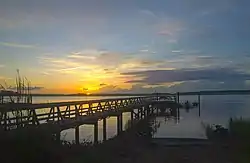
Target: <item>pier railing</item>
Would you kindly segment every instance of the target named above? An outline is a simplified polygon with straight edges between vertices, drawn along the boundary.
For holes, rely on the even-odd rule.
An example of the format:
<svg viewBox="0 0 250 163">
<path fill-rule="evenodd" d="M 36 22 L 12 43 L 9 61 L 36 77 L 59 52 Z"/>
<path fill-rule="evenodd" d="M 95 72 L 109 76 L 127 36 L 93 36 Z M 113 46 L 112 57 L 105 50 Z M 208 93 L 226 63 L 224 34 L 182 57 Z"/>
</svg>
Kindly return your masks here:
<svg viewBox="0 0 250 163">
<path fill-rule="evenodd" d="M 92 100 L 88 101 L 79 101 L 65 102 L 53 103 L 31 104 L 4 104 L 0 105 L 0 126 L 6 130 L 13 129 L 27 125 L 31 124 L 35 125 L 39 125 L 49 123 L 62 123 L 71 120 L 77 120 L 80 118 L 92 116 L 99 113 L 120 111 L 118 110 L 127 107 L 133 107 L 157 100 L 157 97 L 153 96 L 149 96 L 145 97 L 138 97 L 115 99 Z"/>
</svg>

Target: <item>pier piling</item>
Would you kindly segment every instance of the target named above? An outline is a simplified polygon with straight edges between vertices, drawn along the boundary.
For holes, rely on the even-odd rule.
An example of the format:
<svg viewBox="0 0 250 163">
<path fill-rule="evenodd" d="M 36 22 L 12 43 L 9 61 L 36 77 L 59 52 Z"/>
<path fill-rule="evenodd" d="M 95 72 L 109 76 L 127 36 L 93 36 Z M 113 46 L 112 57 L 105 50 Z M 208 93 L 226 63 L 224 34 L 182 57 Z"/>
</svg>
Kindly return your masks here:
<svg viewBox="0 0 250 163">
<path fill-rule="evenodd" d="M 80 143 L 79 137 L 80 137 L 79 133 L 80 135 L 79 131 L 79 127 L 78 125 L 75 129 L 75 143 L 78 144 Z"/>
<path fill-rule="evenodd" d="M 122 118 L 122 114 L 121 114 L 117 116 L 117 135 L 119 135 L 121 133 L 122 129 L 122 120 L 123 122 Z"/>
<path fill-rule="evenodd" d="M 198 99 L 199 111 L 199 116 L 200 118 L 201 110 L 201 105 L 200 98 L 200 94 L 198 94 Z"/>
<path fill-rule="evenodd" d="M 107 140 L 107 132 L 106 129 L 107 131 L 106 127 L 107 129 L 106 118 L 104 118 L 103 121 L 103 141 Z"/>
<path fill-rule="evenodd" d="M 94 142 L 95 144 L 98 143 L 98 120 L 94 125 Z"/>
</svg>

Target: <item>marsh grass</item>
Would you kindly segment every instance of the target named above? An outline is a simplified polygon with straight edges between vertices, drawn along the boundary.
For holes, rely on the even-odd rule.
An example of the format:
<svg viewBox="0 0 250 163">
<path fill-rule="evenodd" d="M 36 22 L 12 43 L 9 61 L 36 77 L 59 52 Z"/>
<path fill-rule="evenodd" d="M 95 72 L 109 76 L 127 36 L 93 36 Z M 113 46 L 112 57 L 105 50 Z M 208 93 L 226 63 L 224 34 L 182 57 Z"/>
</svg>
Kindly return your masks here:
<svg viewBox="0 0 250 163">
<path fill-rule="evenodd" d="M 250 144 L 250 119 L 244 119 L 240 118 L 232 119 L 232 117 L 229 121 L 229 129 L 231 136 L 238 139 L 242 141 L 247 141 L 247 139 Z"/>
<path fill-rule="evenodd" d="M 228 123 L 228 129 L 220 125 L 202 125 L 205 127 L 207 138 L 217 143 L 222 143 L 220 142 L 226 143 L 232 151 L 234 155 L 239 163 L 249 163 L 250 161 L 250 119 L 236 118 L 230 118 L 229 122 Z"/>
</svg>

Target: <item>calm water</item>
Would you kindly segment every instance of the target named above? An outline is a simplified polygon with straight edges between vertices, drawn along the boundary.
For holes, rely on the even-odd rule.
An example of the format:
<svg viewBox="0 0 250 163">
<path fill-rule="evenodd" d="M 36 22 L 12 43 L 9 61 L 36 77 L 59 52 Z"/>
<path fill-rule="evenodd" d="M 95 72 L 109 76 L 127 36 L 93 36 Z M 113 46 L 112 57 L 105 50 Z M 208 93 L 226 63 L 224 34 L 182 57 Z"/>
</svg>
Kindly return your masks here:
<svg viewBox="0 0 250 163">
<path fill-rule="evenodd" d="M 198 108 L 192 109 L 187 113 L 185 110 L 180 110 L 180 119 L 178 122 L 174 119 L 171 118 L 167 119 L 163 117 L 157 117 L 155 121 L 160 122 L 160 126 L 157 131 L 154 137 L 161 137 L 168 138 L 166 137 L 183 138 L 206 138 L 202 123 L 209 124 L 221 124 L 226 126 L 230 117 L 241 117 L 250 118 L 250 96 L 243 95 L 239 96 L 229 95 L 231 96 L 201 96 L 201 117 L 198 116 Z M 122 97 L 96 97 L 92 96 L 82 97 L 64 97 L 34 97 L 34 103 L 51 102 L 76 101 L 83 100 L 105 99 L 108 98 L 120 98 Z M 93 140 L 93 125 L 81 125 L 80 128 L 80 139 L 82 140 L 86 139 L 89 140 Z M 107 120 L 107 136 L 108 138 L 112 137 L 116 135 L 116 117 L 112 117 Z M 74 135 L 74 129 L 69 129 L 61 132 L 61 139 L 69 141 L 73 141 L 75 136 Z M 197 101 L 197 97 L 193 96 L 182 96 L 179 102 L 184 102 L 188 100 L 192 102 Z M 123 128 L 130 117 L 130 113 L 123 113 Z M 102 140 L 102 121 L 98 121 L 99 129 L 99 140 Z M 123 96 L 123 98 L 127 98 Z"/>
<path fill-rule="evenodd" d="M 228 95 L 226 96 L 202 96 L 201 101 L 201 115 L 199 118 L 198 108 L 191 109 L 188 113 L 184 110 L 180 109 L 180 119 L 178 122 L 174 119 L 170 118 L 171 119 L 166 119 L 163 117 L 157 117 L 155 121 L 160 122 L 160 126 L 157 131 L 157 132 L 154 136 L 157 138 L 206 138 L 204 128 L 202 124 L 220 124 L 227 127 L 228 123 L 230 117 L 235 118 L 237 117 L 250 118 L 250 101 L 249 103 L 250 96 L 243 95 L 237 96 Z M 180 102 L 184 103 L 186 100 L 193 101 L 197 101 L 197 97 L 193 96 L 181 96 Z"/>
<path fill-rule="evenodd" d="M 127 98 L 131 96 L 43 96 L 41 97 L 33 97 L 33 103 L 45 103 L 60 102 L 77 101 L 96 100 L 99 99 L 104 99 L 121 98 Z"/>
</svg>

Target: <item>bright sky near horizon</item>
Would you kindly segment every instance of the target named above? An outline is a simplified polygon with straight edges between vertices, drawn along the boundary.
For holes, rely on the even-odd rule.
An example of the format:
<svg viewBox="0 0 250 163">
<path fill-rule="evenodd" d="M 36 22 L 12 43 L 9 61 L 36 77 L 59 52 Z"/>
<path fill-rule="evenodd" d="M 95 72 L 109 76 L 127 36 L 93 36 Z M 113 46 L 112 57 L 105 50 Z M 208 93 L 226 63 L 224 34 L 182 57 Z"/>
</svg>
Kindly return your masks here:
<svg viewBox="0 0 250 163">
<path fill-rule="evenodd" d="M 124 92 L 145 93 L 175 91 L 189 91 L 215 89 L 250 89 L 250 83 L 250 29 L 250 1 L 246 0 L 69 0 L 0 0 L 0 82 L 5 81 L 11 85 L 14 81 L 17 69 L 30 80 L 38 93 L 75 93 L 79 92 L 90 93 L 111 93 Z"/>
</svg>

